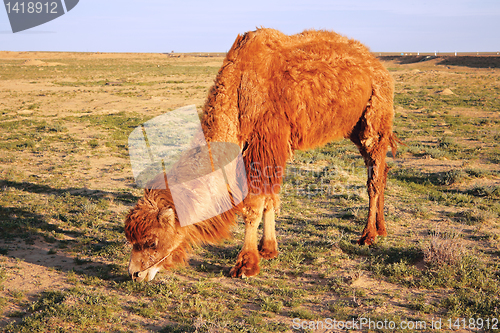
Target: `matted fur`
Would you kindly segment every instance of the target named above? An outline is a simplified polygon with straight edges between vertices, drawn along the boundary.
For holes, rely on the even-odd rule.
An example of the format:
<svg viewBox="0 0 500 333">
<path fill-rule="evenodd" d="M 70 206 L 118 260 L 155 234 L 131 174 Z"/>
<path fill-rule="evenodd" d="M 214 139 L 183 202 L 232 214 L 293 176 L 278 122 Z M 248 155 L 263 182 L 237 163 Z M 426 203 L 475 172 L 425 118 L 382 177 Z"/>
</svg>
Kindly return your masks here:
<svg viewBox="0 0 500 333">
<path fill-rule="evenodd" d="M 244 159 L 250 193 L 241 208 L 246 224 L 245 244 L 231 275 L 238 276 L 258 274 L 258 254 L 255 242 L 257 226 L 263 216 L 268 218 L 270 225 L 260 244 L 269 248 L 259 249 L 262 257 L 272 257 L 278 253 L 274 233 L 274 214 L 269 213 L 268 198 L 277 206 L 286 163 L 296 149 L 303 150 L 323 145 L 335 139 L 348 138 L 358 147 L 368 169 L 367 185 L 370 202 L 368 222 L 358 243 L 371 244 L 378 235 L 386 235 L 383 211 L 383 196 L 388 168 L 385 161 L 385 156 L 390 146 L 395 154 L 397 140 L 392 131 L 394 83 L 389 73 L 377 59 L 360 43 L 332 32 L 310 30 L 290 37 L 271 29 L 260 29 L 238 36 L 225 59 L 203 108 L 202 126 L 207 142 L 230 142 L 240 145 Z M 158 215 L 162 209 L 174 207 L 169 190 L 146 190 L 145 195 L 126 219 L 126 235 L 130 242 L 141 242 L 159 221 Z M 212 242 L 229 235 L 229 228 L 239 207 L 214 218 L 183 228 L 177 227 L 175 232 L 186 236 L 181 246 L 184 250 L 189 248 L 189 243 Z M 201 203 L 187 200 L 184 206 L 176 209 L 187 209 Z M 158 212 L 156 216 L 151 207 L 156 204 Z"/>
<path fill-rule="evenodd" d="M 393 80 L 385 68 L 361 43 L 328 31 L 306 31 L 298 35 L 288 36 L 271 29 L 260 29 L 238 37 L 229 52 L 218 75 L 204 108 L 203 128 L 208 140 L 238 143 L 242 147 L 252 193 L 272 193 L 274 188 L 279 189 L 285 165 L 295 149 L 304 150 L 316 147 L 339 138 L 349 138 L 360 120 L 361 140 L 379 135 L 395 148 L 392 130 L 393 107 Z"/>
</svg>

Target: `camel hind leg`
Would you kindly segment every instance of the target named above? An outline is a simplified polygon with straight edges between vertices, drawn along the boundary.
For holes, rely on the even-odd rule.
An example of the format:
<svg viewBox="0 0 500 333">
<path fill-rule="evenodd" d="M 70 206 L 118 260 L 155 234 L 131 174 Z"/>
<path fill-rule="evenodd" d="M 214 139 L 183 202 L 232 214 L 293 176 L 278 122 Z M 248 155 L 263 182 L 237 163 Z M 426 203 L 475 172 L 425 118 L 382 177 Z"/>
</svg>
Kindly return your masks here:
<svg viewBox="0 0 500 333">
<path fill-rule="evenodd" d="M 350 135 L 350 139 L 355 143 L 364 159 L 367 170 L 368 177 L 367 182 L 367 188 L 369 199 L 369 210 L 367 223 L 358 242 L 361 245 L 369 245 L 374 243 L 377 236 L 387 236 L 384 214 L 384 194 L 388 170 L 386 162 L 386 156 L 389 146 L 395 149 L 394 138 L 392 131 L 392 120 L 393 116 L 392 103 L 392 90 L 390 85 L 386 85 L 385 90 L 380 90 L 384 93 L 377 95 L 375 91 L 362 116 Z"/>
<path fill-rule="evenodd" d="M 385 153 L 383 154 L 377 150 L 376 152 L 369 152 L 363 146 L 360 150 L 365 160 L 368 175 L 367 184 L 367 188 L 369 199 L 369 210 L 367 223 L 358 242 L 361 245 L 370 245 L 374 243 L 377 236 L 386 236 L 387 234 L 384 216 L 384 192 L 386 184 L 386 177 L 388 168 L 385 161 Z M 384 144 L 380 143 L 380 148 L 384 149 Z"/>
</svg>

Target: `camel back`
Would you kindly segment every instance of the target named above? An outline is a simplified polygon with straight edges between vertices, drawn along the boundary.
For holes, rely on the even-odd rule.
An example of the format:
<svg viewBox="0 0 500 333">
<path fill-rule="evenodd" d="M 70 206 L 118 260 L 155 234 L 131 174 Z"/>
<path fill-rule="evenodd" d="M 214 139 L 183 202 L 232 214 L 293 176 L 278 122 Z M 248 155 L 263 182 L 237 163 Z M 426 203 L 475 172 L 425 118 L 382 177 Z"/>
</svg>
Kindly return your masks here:
<svg viewBox="0 0 500 333">
<path fill-rule="evenodd" d="M 286 162 L 296 149 L 302 150 L 317 147 L 336 139 L 347 138 L 363 117 L 366 141 L 373 137 L 387 135 L 387 139 L 392 143 L 393 93 L 393 82 L 391 76 L 379 61 L 360 43 L 332 32 L 310 30 L 296 35 L 288 36 L 271 29 L 260 29 L 238 37 L 226 57 L 208 97 L 203 112 L 202 126 L 208 141 L 234 142 L 241 147 L 245 163 L 250 193 L 258 194 L 277 194 L 281 185 Z"/>
</svg>

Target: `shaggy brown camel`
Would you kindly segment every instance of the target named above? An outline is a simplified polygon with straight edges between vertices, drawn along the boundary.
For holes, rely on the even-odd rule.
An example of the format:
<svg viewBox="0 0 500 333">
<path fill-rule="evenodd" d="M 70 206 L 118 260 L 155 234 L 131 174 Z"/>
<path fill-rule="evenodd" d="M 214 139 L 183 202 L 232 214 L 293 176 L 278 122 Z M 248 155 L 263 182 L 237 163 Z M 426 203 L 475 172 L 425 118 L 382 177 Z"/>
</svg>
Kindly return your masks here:
<svg viewBox="0 0 500 333">
<path fill-rule="evenodd" d="M 217 216 L 195 224 L 183 227 L 179 225 L 176 209 L 188 210 L 203 203 L 188 199 L 182 207 L 175 207 L 169 190 L 146 189 L 144 196 L 127 216 L 125 230 L 127 238 L 133 245 L 129 271 L 135 281 L 151 280 L 162 267 L 167 268 L 184 261 L 191 244 L 215 242 L 228 235 L 237 213 L 242 214 L 245 224 L 244 245 L 230 274 L 233 278 L 259 274 L 259 258 L 276 258 L 278 251 L 275 230 L 275 211 L 279 205 L 279 193 L 286 162 L 296 150 L 304 150 L 323 145 L 335 139 L 348 138 L 358 147 L 368 170 L 367 186 L 369 198 L 368 220 L 358 244 L 372 244 L 378 236 L 387 236 L 384 218 L 384 193 L 388 168 L 384 159 L 390 146 L 395 154 L 397 140 L 392 131 L 393 109 L 393 80 L 381 63 L 360 43 L 332 32 L 310 30 L 290 37 L 273 29 L 260 29 L 238 36 L 223 63 L 203 109 L 202 126 L 207 142 L 227 142 L 239 145 L 244 159 L 249 192 L 242 204 Z M 263 235 L 259 243 L 257 230 L 262 218 L 264 222 Z M 161 176 L 156 180 L 165 181 Z"/>
</svg>

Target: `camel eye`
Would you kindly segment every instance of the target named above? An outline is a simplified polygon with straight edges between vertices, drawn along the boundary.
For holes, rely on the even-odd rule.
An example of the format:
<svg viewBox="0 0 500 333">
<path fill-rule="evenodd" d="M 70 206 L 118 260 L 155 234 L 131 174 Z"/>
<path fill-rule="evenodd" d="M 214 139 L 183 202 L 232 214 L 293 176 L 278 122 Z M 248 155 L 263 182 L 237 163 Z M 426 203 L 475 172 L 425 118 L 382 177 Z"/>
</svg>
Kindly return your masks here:
<svg viewBox="0 0 500 333">
<path fill-rule="evenodd" d="M 145 243 L 144 246 L 145 249 L 151 249 L 155 250 L 157 247 L 157 242 L 155 241 L 149 241 Z"/>
</svg>

